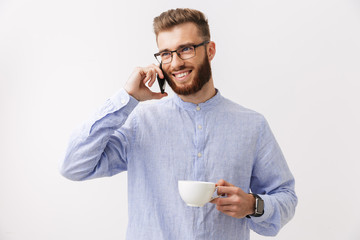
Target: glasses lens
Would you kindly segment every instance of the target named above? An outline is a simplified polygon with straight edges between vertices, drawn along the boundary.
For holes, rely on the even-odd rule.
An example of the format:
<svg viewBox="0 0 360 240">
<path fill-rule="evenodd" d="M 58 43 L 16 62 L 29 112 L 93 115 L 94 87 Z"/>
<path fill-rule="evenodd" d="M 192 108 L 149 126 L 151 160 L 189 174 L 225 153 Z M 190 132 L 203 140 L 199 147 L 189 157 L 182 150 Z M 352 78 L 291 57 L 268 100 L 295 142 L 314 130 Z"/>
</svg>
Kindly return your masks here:
<svg viewBox="0 0 360 240">
<path fill-rule="evenodd" d="M 166 63 L 172 62 L 171 61 L 171 57 L 172 59 L 171 52 L 163 52 L 160 54 L 161 62 Z"/>
<path fill-rule="evenodd" d="M 187 59 L 191 58 L 195 56 L 195 48 L 192 46 L 188 46 L 184 47 L 178 50 L 178 52 L 180 56 L 180 58 L 184 60 Z"/>
</svg>

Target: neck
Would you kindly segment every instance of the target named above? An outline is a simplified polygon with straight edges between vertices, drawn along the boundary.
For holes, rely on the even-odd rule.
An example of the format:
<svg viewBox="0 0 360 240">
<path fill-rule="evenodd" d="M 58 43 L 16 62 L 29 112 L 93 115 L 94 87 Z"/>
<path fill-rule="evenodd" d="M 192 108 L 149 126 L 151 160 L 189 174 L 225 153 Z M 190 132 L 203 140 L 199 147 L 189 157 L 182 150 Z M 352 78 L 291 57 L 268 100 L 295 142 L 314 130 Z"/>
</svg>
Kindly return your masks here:
<svg viewBox="0 0 360 240">
<path fill-rule="evenodd" d="M 202 103 L 205 102 L 210 99 L 216 95 L 216 89 L 215 89 L 212 77 L 211 77 L 209 81 L 203 86 L 201 90 L 193 94 L 189 95 L 177 95 L 185 102 L 190 102 L 196 104 Z"/>
</svg>

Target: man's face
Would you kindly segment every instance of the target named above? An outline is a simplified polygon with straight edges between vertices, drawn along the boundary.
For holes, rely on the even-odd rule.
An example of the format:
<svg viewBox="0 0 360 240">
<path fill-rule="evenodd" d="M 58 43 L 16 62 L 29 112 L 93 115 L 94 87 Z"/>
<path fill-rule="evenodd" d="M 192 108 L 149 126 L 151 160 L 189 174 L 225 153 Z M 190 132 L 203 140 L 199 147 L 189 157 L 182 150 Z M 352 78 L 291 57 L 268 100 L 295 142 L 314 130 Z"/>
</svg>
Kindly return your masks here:
<svg viewBox="0 0 360 240">
<path fill-rule="evenodd" d="M 176 53 L 173 53 L 172 63 L 162 65 L 164 75 L 168 78 L 168 83 L 175 93 L 182 95 L 190 95 L 195 93 L 202 89 L 202 87 L 211 79 L 211 69 L 205 45 L 195 48 L 196 54 L 193 58 L 185 60 L 180 59 Z M 158 35 L 158 43 L 159 51 L 168 50 L 177 50 L 180 46 L 189 44 L 196 45 L 203 42 L 205 40 L 199 36 L 197 26 L 192 23 L 186 23 L 174 27 L 169 30 L 160 32 Z"/>
</svg>

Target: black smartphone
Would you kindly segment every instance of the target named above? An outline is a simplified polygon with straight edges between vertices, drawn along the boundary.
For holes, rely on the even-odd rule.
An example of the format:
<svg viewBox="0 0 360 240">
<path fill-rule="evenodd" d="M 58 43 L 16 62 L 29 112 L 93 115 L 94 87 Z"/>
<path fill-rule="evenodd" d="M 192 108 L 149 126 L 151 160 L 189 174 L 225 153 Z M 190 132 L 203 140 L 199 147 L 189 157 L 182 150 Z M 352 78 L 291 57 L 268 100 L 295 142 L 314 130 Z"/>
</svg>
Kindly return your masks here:
<svg viewBox="0 0 360 240">
<path fill-rule="evenodd" d="M 160 89 L 160 90 L 162 94 L 165 93 L 165 88 L 166 82 L 165 75 L 163 79 L 160 78 L 158 74 L 157 75 L 157 79 Z M 162 72 L 162 63 L 160 63 L 160 66 L 159 66 Z"/>
</svg>

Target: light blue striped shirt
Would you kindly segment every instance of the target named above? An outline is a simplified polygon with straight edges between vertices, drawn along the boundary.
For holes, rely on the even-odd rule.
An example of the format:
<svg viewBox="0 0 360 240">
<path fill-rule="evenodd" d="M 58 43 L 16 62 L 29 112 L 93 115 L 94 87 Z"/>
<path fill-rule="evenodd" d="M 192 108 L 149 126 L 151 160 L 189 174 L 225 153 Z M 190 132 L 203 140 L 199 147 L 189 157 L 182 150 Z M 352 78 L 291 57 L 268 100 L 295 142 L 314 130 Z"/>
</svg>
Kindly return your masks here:
<svg viewBox="0 0 360 240">
<path fill-rule="evenodd" d="M 61 169 L 63 175 L 72 180 L 83 180 L 114 175 L 123 171 L 128 171 L 128 202 L 129 212 L 127 239 L 136 240 L 151 240 L 224 239 L 228 240 L 235 239 L 248 240 L 250 229 L 262 235 L 275 235 L 294 215 L 297 199 L 294 190 L 294 180 L 281 151 L 264 117 L 225 98 L 218 92 L 212 99 L 198 105 L 182 101 L 177 95 L 147 104 L 141 104 L 122 89 L 110 98 L 96 114 L 72 135 Z M 178 192 L 178 180 L 195 180 L 216 182 L 221 178 L 248 192 L 258 193 L 263 199 L 265 204 L 264 216 L 238 219 L 219 212 L 214 204 L 208 203 L 203 207 L 188 207 L 182 200 Z"/>
</svg>

